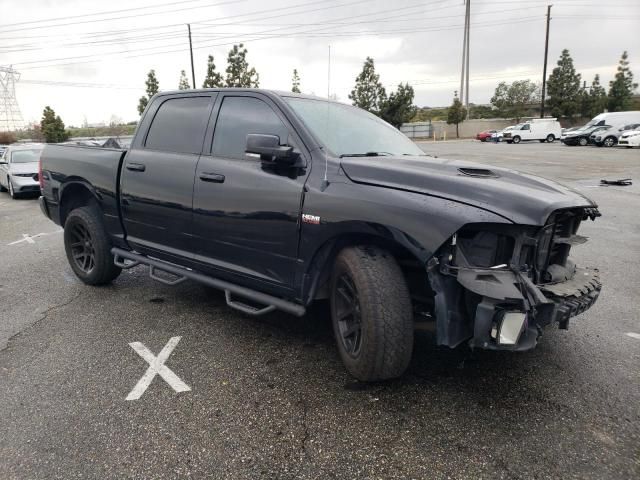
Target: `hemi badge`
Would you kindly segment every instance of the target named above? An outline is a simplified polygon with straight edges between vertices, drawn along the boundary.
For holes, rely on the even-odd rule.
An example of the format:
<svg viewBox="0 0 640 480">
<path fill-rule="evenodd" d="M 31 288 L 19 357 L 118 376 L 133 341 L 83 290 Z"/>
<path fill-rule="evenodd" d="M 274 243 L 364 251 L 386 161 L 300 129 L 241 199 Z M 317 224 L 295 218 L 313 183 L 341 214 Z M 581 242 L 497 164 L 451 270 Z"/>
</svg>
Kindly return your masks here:
<svg viewBox="0 0 640 480">
<path fill-rule="evenodd" d="M 320 216 L 318 216 L 307 214 L 302 214 L 302 221 L 303 223 L 316 224 L 316 225 L 320 224 Z"/>
</svg>

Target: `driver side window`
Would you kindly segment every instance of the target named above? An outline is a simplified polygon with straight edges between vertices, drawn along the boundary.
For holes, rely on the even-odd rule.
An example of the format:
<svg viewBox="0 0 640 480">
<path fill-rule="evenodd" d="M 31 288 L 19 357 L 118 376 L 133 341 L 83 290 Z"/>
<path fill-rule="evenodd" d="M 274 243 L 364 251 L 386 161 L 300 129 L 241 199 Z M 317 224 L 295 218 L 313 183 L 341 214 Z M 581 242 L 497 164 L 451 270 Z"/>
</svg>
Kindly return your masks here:
<svg viewBox="0 0 640 480">
<path fill-rule="evenodd" d="M 531 125 L 527 124 L 523 126 L 521 130 L 530 130 L 530 126 Z"/>
<path fill-rule="evenodd" d="M 256 98 L 250 97 L 225 97 L 221 106 L 214 132 L 212 155 L 216 157 L 228 158 L 241 160 L 245 159 L 245 149 L 248 134 L 258 134 L 275 135 L 279 137 L 281 145 L 288 144 L 288 129 L 268 104 Z"/>
</svg>

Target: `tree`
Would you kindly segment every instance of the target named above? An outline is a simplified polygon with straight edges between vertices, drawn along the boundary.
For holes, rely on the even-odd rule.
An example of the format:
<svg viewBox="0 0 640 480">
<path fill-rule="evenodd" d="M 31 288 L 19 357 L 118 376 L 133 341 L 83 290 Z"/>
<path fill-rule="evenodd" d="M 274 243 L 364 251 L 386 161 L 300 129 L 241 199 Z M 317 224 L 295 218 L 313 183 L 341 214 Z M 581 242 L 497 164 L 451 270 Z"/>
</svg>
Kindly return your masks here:
<svg viewBox="0 0 640 480">
<path fill-rule="evenodd" d="M 139 100 L 138 109 L 139 114 L 142 115 L 148 103 L 152 96 L 159 92 L 159 85 L 155 73 L 153 69 L 149 71 L 146 82 L 146 96 L 142 96 Z"/>
<path fill-rule="evenodd" d="M 364 63 L 362 71 L 356 78 L 356 83 L 354 88 L 349 95 L 353 105 L 364 109 L 379 116 L 381 108 L 386 99 L 386 92 L 379 80 L 379 76 L 375 71 L 374 61 L 371 57 L 367 57 Z"/>
<path fill-rule="evenodd" d="M 607 105 L 607 95 L 605 90 L 600 83 L 600 78 L 598 74 L 596 74 L 589 90 L 590 91 L 584 90 L 582 96 L 581 110 L 580 112 L 583 117 L 591 118 L 603 112 Z"/>
<path fill-rule="evenodd" d="M 380 110 L 380 117 L 397 128 L 399 128 L 404 123 L 409 121 L 416 115 L 417 107 L 413 105 L 414 95 L 414 89 L 408 83 L 404 84 L 400 83 L 396 92 L 391 93 L 387 99 L 383 101 Z"/>
<path fill-rule="evenodd" d="M 243 47 L 242 43 L 238 45 L 234 45 L 228 54 L 226 73 L 226 86 L 229 87 L 255 88 L 259 88 L 259 76 L 254 67 L 250 69 L 246 59 L 247 49 Z"/>
<path fill-rule="evenodd" d="M 449 108 L 447 114 L 447 124 L 456 124 L 456 135 L 459 139 L 459 124 L 463 122 L 466 117 L 466 113 L 467 113 L 465 108 L 459 99 L 456 92 L 454 92 L 454 97 L 452 105 Z"/>
<path fill-rule="evenodd" d="M 610 81 L 610 87 L 608 95 L 608 110 L 612 112 L 631 110 L 633 103 L 632 99 L 634 91 L 639 85 L 633 82 L 633 74 L 629 68 L 628 53 L 624 51 L 619 62 L 616 74 L 614 80 Z"/>
<path fill-rule="evenodd" d="M 181 70 L 181 73 L 179 83 L 179 87 L 178 85 L 179 90 L 187 90 L 191 89 L 191 86 L 185 72 L 185 70 Z"/>
<path fill-rule="evenodd" d="M 298 74 L 297 69 L 294 69 L 293 72 L 292 83 L 292 87 L 291 91 L 294 93 L 301 93 L 300 88 L 300 78 Z"/>
<path fill-rule="evenodd" d="M 557 63 L 547 82 L 548 105 L 552 115 L 556 117 L 570 117 L 577 113 L 580 109 L 581 87 L 581 75 L 577 73 L 574 67 L 572 58 L 568 50 L 564 49 Z"/>
<path fill-rule="evenodd" d="M 43 116 L 40 124 L 40 128 L 47 143 L 57 143 L 66 141 L 70 136 L 69 132 L 65 130 L 65 126 L 59 115 L 55 114 L 54 110 L 47 106 L 46 106 L 43 112 Z"/>
<path fill-rule="evenodd" d="M 203 88 L 219 88 L 223 87 L 223 82 L 222 75 L 216 71 L 216 67 L 214 61 L 214 57 L 209 54 L 207 64 L 207 71 L 205 79 L 203 84 Z"/>
<path fill-rule="evenodd" d="M 521 80 L 508 84 L 505 82 L 500 82 L 497 87 L 491 100 L 492 105 L 496 108 L 499 116 L 509 118 L 515 118 L 518 123 L 531 107 L 539 102 L 540 97 L 539 86 L 535 83 L 529 80 Z"/>
<path fill-rule="evenodd" d="M 0 144 L 9 144 L 14 143 L 18 140 L 17 139 L 16 135 L 12 132 L 0 132 Z"/>
</svg>

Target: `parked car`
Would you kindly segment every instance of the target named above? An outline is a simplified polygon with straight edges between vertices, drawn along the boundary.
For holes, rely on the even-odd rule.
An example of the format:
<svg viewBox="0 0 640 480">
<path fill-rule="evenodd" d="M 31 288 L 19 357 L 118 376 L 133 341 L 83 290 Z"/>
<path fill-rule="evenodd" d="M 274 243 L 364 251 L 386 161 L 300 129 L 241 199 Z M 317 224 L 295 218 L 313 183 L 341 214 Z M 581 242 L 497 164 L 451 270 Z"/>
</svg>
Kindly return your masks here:
<svg viewBox="0 0 640 480">
<path fill-rule="evenodd" d="M 603 146 L 607 147 L 611 147 L 617 144 L 620 135 L 625 131 L 634 130 L 640 127 L 640 123 L 635 123 L 631 124 L 628 124 L 616 130 L 613 126 L 606 129 L 603 129 L 594 133 L 590 137 L 591 143 L 601 147 Z"/>
<path fill-rule="evenodd" d="M 585 146 L 591 143 L 591 135 L 601 130 L 605 130 L 610 127 L 607 125 L 597 126 L 584 127 L 581 129 L 576 130 L 568 134 L 562 141 L 565 145 L 572 146 Z"/>
<path fill-rule="evenodd" d="M 363 382 L 401 376 L 412 356 L 414 330 L 420 322 L 432 322 L 438 344 L 454 348 L 464 342 L 478 349 L 522 351 L 534 348 L 545 326 L 555 323 L 566 329 L 570 318 L 590 308 L 602 289 L 596 269 L 578 268 L 569 257 L 572 247 L 586 240 L 576 235 L 581 222 L 600 216 L 596 204 L 581 193 L 548 180 L 505 169 L 428 156 L 398 130 L 363 109 L 314 97 L 255 89 L 204 89 L 160 93 L 153 96 L 140 119 L 130 150 L 47 145 L 41 161 L 42 196 L 39 203 L 45 215 L 64 228 L 64 245 L 71 268 L 80 280 L 92 286 L 111 282 L 127 267 L 146 265 L 152 278 L 170 284 L 191 279 L 225 291 L 228 306 L 256 316 L 278 309 L 301 317 L 314 300 L 328 299 L 338 351 L 348 371 Z M 161 270 L 175 279 L 157 275 Z"/>
<path fill-rule="evenodd" d="M 575 126 L 577 127 L 563 128 L 562 130 L 560 139 L 561 143 L 566 137 L 567 136 L 572 133 L 584 127 Z"/>
<path fill-rule="evenodd" d="M 12 144 L 7 147 L 0 158 L 0 191 L 4 192 L 8 190 L 11 198 L 16 198 L 24 194 L 40 192 L 40 188 L 38 172 L 38 163 L 44 144 Z"/>
<path fill-rule="evenodd" d="M 476 135 L 476 139 L 481 141 L 484 142 L 491 139 L 492 135 L 492 134 L 496 133 L 496 130 L 487 130 L 482 132 L 481 132 Z"/>
<path fill-rule="evenodd" d="M 619 138 L 618 145 L 621 146 L 628 147 L 626 148 L 640 147 L 640 130 L 628 130 L 623 133 Z"/>
<path fill-rule="evenodd" d="M 560 123 L 554 118 L 543 118 L 541 119 L 533 119 L 524 123 L 508 132 L 504 132 L 503 140 L 509 143 L 513 143 L 517 144 L 523 141 L 537 140 L 541 142 L 552 142 L 561 137 L 561 130 Z"/>
<path fill-rule="evenodd" d="M 494 141 L 498 141 L 499 142 L 503 140 L 504 134 L 504 133 L 509 132 L 516 128 L 518 126 L 516 125 L 512 125 L 514 126 L 509 126 L 501 130 L 497 131 L 491 135 L 491 139 Z"/>
</svg>

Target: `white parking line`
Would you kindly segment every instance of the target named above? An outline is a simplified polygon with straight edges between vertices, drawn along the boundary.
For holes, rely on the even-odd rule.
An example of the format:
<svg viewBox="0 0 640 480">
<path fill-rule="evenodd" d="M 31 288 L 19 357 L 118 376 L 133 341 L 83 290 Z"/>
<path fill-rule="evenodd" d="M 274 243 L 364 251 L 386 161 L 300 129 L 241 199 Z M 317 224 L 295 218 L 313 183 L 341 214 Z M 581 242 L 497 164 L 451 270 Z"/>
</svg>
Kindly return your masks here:
<svg viewBox="0 0 640 480">
<path fill-rule="evenodd" d="M 24 242 L 25 242 L 29 244 L 33 244 L 37 243 L 33 239 L 40 237 L 54 234 L 63 232 L 62 228 L 53 232 L 45 233 L 40 233 L 33 235 L 26 234 L 22 234 L 22 239 L 6 244 L 9 246 L 14 245 Z"/>
<path fill-rule="evenodd" d="M 635 339 L 640 340 L 640 333 L 630 332 L 626 333 L 626 335 L 630 337 Z"/>
<path fill-rule="evenodd" d="M 150 366 L 126 398 L 126 400 L 136 400 L 140 398 L 149 386 L 156 375 L 160 375 L 176 392 L 183 392 L 192 390 L 176 374 L 167 367 L 164 364 L 177 345 L 181 337 L 177 336 L 171 338 L 156 358 L 146 346 L 139 342 L 128 343 Z"/>
</svg>

